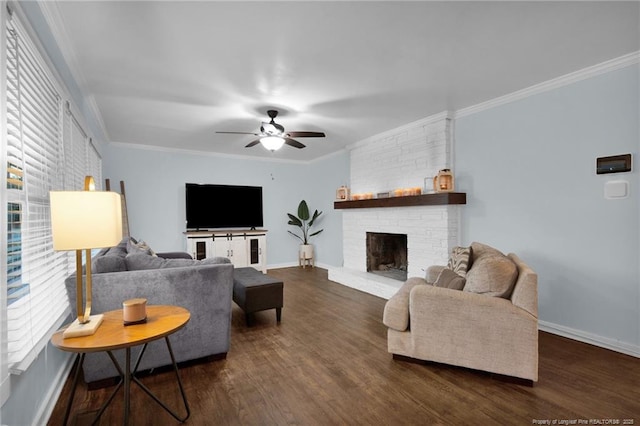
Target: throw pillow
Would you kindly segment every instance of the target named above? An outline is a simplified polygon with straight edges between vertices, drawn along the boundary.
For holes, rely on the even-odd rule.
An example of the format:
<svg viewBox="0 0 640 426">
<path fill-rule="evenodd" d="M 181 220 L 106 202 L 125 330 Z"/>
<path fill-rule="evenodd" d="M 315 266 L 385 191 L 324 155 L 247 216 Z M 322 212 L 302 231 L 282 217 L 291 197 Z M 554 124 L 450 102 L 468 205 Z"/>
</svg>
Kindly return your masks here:
<svg viewBox="0 0 640 426">
<path fill-rule="evenodd" d="M 123 248 L 119 245 L 113 247 L 109 249 L 105 255 L 106 256 L 117 256 L 122 258 L 126 257 L 127 253 L 126 248 Z"/>
<path fill-rule="evenodd" d="M 156 256 L 155 252 L 153 251 L 145 241 L 141 241 L 137 242 L 134 238 L 129 238 L 127 245 L 127 253 L 131 254 L 132 253 L 137 253 L 141 252 L 152 255 L 152 256 Z"/>
<path fill-rule="evenodd" d="M 462 277 L 465 277 L 469 268 L 472 251 L 471 247 L 454 247 L 448 262 L 447 268 L 453 271 Z"/>
<path fill-rule="evenodd" d="M 92 273 L 98 274 L 102 273 L 115 272 L 119 272 L 126 271 L 127 267 L 124 256 L 115 256 L 105 255 L 92 259 Z"/>
<path fill-rule="evenodd" d="M 495 255 L 501 256 L 505 256 L 502 252 L 488 245 L 482 243 L 476 242 L 472 242 L 470 246 L 472 250 L 472 263 L 476 259 L 486 256 Z"/>
<path fill-rule="evenodd" d="M 463 290 L 469 292 L 504 298 L 508 298 L 511 294 L 514 285 L 518 275 L 517 267 L 513 261 L 504 255 L 486 255 L 474 261 L 473 268 L 470 269 L 466 277 L 466 283 Z"/>
<path fill-rule="evenodd" d="M 433 286 L 447 288 L 457 290 L 462 290 L 465 286 L 465 278 L 461 276 L 457 273 L 450 269 L 444 268 L 440 273 Z"/>
</svg>

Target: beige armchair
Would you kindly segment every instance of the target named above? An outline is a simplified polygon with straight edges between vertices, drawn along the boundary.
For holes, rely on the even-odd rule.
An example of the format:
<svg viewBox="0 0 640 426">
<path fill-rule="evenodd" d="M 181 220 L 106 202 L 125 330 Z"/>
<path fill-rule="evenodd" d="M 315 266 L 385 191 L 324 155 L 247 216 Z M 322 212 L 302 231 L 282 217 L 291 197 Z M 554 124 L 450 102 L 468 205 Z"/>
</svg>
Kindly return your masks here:
<svg viewBox="0 0 640 426">
<path fill-rule="evenodd" d="M 531 383 L 538 381 L 538 347 L 537 274 L 514 254 L 507 255 L 517 268 L 517 277 L 507 297 L 497 297 L 472 292 L 434 286 L 425 279 L 415 277 L 409 279 L 397 293 L 386 303 L 383 321 L 388 327 L 388 351 L 395 355 L 448 364 L 524 379 Z M 427 279 L 433 279 L 444 267 L 431 267 L 427 274 Z M 469 273 L 473 270 L 475 259 L 473 259 Z M 480 245 L 479 251 L 488 246 Z"/>
</svg>

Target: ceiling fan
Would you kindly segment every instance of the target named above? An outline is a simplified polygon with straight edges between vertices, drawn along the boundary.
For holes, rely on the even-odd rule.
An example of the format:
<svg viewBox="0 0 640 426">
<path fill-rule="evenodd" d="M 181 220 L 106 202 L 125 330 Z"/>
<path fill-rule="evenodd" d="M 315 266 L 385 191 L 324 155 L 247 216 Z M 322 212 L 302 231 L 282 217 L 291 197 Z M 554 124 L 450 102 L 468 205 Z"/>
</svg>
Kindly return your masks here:
<svg viewBox="0 0 640 426">
<path fill-rule="evenodd" d="M 271 151 L 277 150 L 284 144 L 300 149 L 306 146 L 293 138 L 306 137 L 325 137 L 325 133 L 321 132 L 301 131 L 296 131 L 286 132 L 283 126 L 275 122 L 274 119 L 278 114 L 278 110 L 268 110 L 266 114 L 271 118 L 270 122 L 262 122 L 260 129 L 260 133 L 248 132 L 241 132 L 219 131 L 215 133 L 228 134 L 248 134 L 258 136 L 258 139 L 254 140 L 245 146 L 248 148 L 256 145 L 260 143 L 267 149 Z"/>
</svg>

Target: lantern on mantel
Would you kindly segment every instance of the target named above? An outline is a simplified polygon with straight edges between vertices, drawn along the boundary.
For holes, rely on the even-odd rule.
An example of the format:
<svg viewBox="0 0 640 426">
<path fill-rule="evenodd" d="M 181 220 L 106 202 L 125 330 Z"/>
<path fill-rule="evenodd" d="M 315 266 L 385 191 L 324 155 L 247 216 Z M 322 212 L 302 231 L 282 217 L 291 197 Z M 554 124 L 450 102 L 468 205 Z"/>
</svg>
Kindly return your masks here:
<svg viewBox="0 0 640 426">
<path fill-rule="evenodd" d="M 339 201 L 346 201 L 350 199 L 350 192 L 349 188 L 344 185 L 337 189 L 336 194 L 336 200 Z"/>
<path fill-rule="evenodd" d="M 434 191 L 438 193 L 445 192 L 450 192 L 454 191 L 454 177 L 450 169 L 441 169 L 438 173 L 433 179 Z"/>
</svg>

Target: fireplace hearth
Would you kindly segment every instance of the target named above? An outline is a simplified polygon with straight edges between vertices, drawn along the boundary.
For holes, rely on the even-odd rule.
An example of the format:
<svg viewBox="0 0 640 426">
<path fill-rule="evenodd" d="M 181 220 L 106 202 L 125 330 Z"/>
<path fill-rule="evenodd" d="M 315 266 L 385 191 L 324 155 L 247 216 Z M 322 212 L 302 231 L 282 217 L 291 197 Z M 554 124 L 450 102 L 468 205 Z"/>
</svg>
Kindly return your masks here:
<svg viewBox="0 0 640 426">
<path fill-rule="evenodd" d="M 407 234 L 399 234 L 368 232 L 366 234 L 366 252 L 367 272 L 402 281 L 407 279 Z"/>
</svg>

